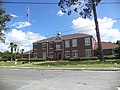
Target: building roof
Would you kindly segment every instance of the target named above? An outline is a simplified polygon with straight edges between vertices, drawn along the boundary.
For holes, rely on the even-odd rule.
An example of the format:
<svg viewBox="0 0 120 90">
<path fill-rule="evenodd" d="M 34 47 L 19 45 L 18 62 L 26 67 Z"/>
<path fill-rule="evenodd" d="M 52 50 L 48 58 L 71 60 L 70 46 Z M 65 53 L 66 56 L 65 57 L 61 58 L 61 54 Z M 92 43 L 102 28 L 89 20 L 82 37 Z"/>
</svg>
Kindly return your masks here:
<svg viewBox="0 0 120 90">
<path fill-rule="evenodd" d="M 114 49 L 119 46 L 116 44 L 114 44 L 110 42 L 101 42 L 102 44 L 102 48 L 105 49 Z M 95 45 L 94 49 L 96 50 L 98 47 L 98 43 L 95 43 Z"/>
<path fill-rule="evenodd" d="M 22 54 L 26 55 L 24 54 L 30 54 L 28 53 L 32 54 L 33 52 L 33 50 L 29 50 L 31 51 L 27 51 Z"/>
<path fill-rule="evenodd" d="M 72 39 L 72 38 L 85 37 L 92 36 L 88 34 L 75 33 L 75 34 L 61 35 L 63 36 L 61 36 L 63 40 Z M 33 43 L 36 43 L 45 42 L 49 42 L 54 40 L 56 36 L 55 37 L 51 37 L 46 39 L 40 40 L 36 42 Z"/>
</svg>

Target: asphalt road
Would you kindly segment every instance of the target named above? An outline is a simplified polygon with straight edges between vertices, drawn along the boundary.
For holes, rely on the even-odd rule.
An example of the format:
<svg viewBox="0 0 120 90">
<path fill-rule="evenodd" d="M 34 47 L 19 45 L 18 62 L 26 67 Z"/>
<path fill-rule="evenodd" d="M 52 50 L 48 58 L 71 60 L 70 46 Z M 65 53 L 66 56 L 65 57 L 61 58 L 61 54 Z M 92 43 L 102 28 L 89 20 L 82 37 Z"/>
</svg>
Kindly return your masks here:
<svg viewBox="0 0 120 90">
<path fill-rule="evenodd" d="M 120 84 L 120 71 L 81 71 L 59 70 L 48 70 L 30 69 L 9 69 L 1 68 L 0 71 L 0 90 L 119 90 Z"/>
</svg>

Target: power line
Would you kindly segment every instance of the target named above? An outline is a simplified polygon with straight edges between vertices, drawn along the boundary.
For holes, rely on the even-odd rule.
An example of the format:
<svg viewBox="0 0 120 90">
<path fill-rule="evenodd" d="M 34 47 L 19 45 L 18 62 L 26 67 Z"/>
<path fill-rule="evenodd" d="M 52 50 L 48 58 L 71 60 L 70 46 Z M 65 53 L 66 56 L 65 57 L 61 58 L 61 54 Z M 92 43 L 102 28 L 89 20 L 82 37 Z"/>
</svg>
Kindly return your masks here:
<svg viewBox="0 0 120 90">
<path fill-rule="evenodd" d="M 5 1 L 1 2 L 1 3 L 10 4 L 32 4 L 45 5 L 58 5 L 58 3 L 56 2 L 3 2 Z M 120 4 L 120 2 L 101 2 L 98 4 Z"/>
<path fill-rule="evenodd" d="M 46 5 L 48 4 L 49 6 L 50 4 L 54 5 L 55 4 L 55 5 L 59 3 L 54 3 L 46 2 L 2 2 L 0 3 L 12 4 L 40 4 L 43 5 L 41 4 Z"/>
<path fill-rule="evenodd" d="M 93 24 L 79 28 L 68 30 L 63 31 L 61 32 L 62 34 L 68 32 L 70 32 L 76 30 L 87 28 L 95 25 Z M 115 20 L 120 20 L 120 18 L 114 18 L 116 19 L 106 21 L 104 22 L 99 23 L 99 25 L 105 23 Z M 56 33 L 52 34 L 51 34 L 44 36 L 47 38 L 51 37 L 56 35 Z M 29 40 L 21 40 L 23 41 L 18 41 L 13 43 L 19 43 L 17 42 L 21 43 L 19 42 L 25 42 Z"/>
<path fill-rule="evenodd" d="M 70 31 L 82 29 L 93 26 L 95 25 L 93 24 L 79 28 L 68 30 L 61 32 L 62 33 L 70 32 Z M 101 24 L 105 23 L 115 20 L 120 20 L 120 18 L 114 18 L 116 19 L 106 21 L 104 22 L 98 23 Z M 55 35 L 57 34 L 55 34 L 51 34 L 44 37 L 49 37 Z"/>
<path fill-rule="evenodd" d="M 102 3 L 98 3 L 101 4 L 120 4 L 120 2 L 100 2 Z"/>
<path fill-rule="evenodd" d="M 90 25 L 79 28 L 68 30 L 62 32 L 60 33 L 64 33 L 72 31 L 81 29 L 93 26 L 95 25 L 93 24 L 91 25 Z M 17 44 L 18 43 L 22 43 L 27 41 L 29 40 L 22 40 L 20 41 L 16 41 L 18 42 L 12 41 L 12 42 Z M 104 22 L 98 23 L 101 24 L 115 20 L 120 20 L 120 18 L 114 18 L 116 19 L 106 21 Z M 52 34 L 50 34 L 44 37 L 49 38 L 51 36 L 52 37 L 56 35 L 56 33 Z M 31 38 L 31 40 L 32 40 L 32 39 Z M 36 41 L 35 40 L 35 42 L 36 42 Z M 7 42 L 7 44 L 8 44 L 8 43 Z M 29 46 L 29 45 L 28 44 L 28 46 Z"/>
</svg>

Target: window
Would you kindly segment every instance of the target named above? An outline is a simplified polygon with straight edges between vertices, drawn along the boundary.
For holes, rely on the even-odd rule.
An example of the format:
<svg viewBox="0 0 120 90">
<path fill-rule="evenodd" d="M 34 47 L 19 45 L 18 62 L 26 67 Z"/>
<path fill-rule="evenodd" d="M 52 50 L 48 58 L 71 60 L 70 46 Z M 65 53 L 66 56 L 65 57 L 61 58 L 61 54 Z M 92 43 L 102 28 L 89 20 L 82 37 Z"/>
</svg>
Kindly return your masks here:
<svg viewBox="0 0 120 90">
<path fill-rule="evenodd" d="M 115 49 L 112 49 L 112 55 L 113 55 L 117 54 L 115 53 Z"/>
<path fill-rule="evenodd" d="M 49 55 L 50 58 L 54 58 L 54 52 L 50 52 Z"/>
<path fill-rule="evenodd" d="M 70 43 L 69 40 L 66 40 L 65 43 L 65 48 L 69 48 L 70 47 Z"/>
<path fill-rule="evenodd" d="M 37 56 L 37 53 L 34 53 L 34 57 L 36 60 Z"/>
<path fill-rule="evenodd" d="M 46 58 L 46 52 L 42 52 L 42 55 L 45 60 Z"/>
<path fill-rule="evenodd" d="M 65 56 L 66 58 L 70 57 L 70 51 L 65 51 Z"/>
<path fill-rule="evenodd" d="M 74 57 L 78 57 L 78 50 L 73 50 L 72 53 L 73 58 Z"/>
<path fill-rule="evenodd" d="M 85 39 L 85 46 L 89 46 L 91 44 L 90 41 L 90 37 L 86 38 Z"/>
<path fill-rule="evenodd" d="M 49 44 L 50 49 L 53 49 L 54 47 L 54 42 L 52 40 Z"/>
<path fill-rule="evenodd" d="M 77 39 L 72 39 L 72 47 L 77 47 Z"/>
<path fill-rule="evenodd" d="M 42 49 L 46 49 L 46 43 L 42 43 Z"/>
<path fill-rule="evenodd" d="M 34 44 L 34 48 L 33 46 L 34 50 L 37 50 L 37 44 Z"/>
<path fill-rule="evenodd" d="M 56 43 L 56 50 L 60 50 L 61 48 L 60 43 Z"/>
<path fill-rule="evenodd" d="M 86 57 L 92 56 L 91 55 L 91 49 L 86 49 L 85 52 Z"/>
</svg>

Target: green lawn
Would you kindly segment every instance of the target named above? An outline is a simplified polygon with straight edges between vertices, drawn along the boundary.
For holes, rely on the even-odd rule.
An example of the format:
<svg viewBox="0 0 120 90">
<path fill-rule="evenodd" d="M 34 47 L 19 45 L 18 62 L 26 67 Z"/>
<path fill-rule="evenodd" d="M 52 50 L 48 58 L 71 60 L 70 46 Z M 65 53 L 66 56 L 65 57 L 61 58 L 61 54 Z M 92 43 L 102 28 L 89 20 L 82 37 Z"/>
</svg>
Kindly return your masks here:
<svg viewBox="0 0 120 90">
<path fill-rule="evenodd" d="M 17 64 L 14 63 L 16 62 L 0 62 L 0 66 L 15 66 L 23 64 L 21 62 L 17 62 Z"/>
<path fill-rule="evenodd" d="M 97 60 L 89 60 L 85 61 L 65 61 L 53 62 L 49 62 L 35 63 L 32 64 L 32 67 L 40 67 L 55 68 L 60 68 L 58 67 L 63 68 L 77 68 L 92 67 L 120 67 L 120 60 L 108 60 L 104 62 L 101 62 Z"/>
<path fill-rule="evenodd" d="M 0 66 L 12 66 L 27 67 L 42 68 L 86 68 L 84 67 L 89 68 L 89 67 L 92 68 L 107 67 L 120 67 L 120 60 L 116 59 L 110 59 L 112 60 L 107 60 L 104 62 L 102 62 L 98 60 L 94 60 L 80 61 L 52 61 L 38 62 L 33 62 L 29 64 L 29 63 L 22 64 L 21 62 L 18 62 L 16 66 L 14 63 L 15 62 L 0 62 Z"/>
</svg>

